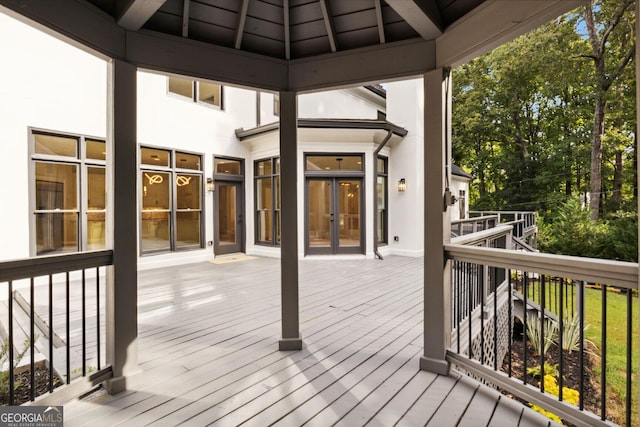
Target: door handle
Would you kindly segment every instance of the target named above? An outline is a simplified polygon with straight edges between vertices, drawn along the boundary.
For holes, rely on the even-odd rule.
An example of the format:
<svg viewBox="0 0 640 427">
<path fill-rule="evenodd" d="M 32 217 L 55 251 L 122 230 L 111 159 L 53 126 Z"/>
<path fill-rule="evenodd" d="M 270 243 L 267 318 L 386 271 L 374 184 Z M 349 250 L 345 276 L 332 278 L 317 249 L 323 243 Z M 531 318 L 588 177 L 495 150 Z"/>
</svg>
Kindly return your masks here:
<svg viewBox="0 0 640 427">
<path fill-rule="evenodd" d="M 333 222 L 334 220 L 334 215 L 332 212 L 330 215 L 330 221 Z"/>
</svg>

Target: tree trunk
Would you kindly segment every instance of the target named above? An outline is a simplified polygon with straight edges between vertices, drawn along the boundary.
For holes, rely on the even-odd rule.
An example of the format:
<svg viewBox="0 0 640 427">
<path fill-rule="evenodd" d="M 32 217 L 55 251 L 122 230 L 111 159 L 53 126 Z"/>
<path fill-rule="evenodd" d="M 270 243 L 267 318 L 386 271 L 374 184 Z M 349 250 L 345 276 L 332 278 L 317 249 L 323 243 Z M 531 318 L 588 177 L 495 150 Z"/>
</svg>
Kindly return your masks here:
<svg viewBox="0 0 640 427">
<path fill-rule="evenodd" d="M 623 160 L 622 151 L 617 151 L 615 154 L 614 172 L 613 183 L 613 188 L 611 201 L 614 203 L 614 207 L 618 209 L 622 201 L 623 170 Z"/>
<path fill-rule="evenodd" d="M 591 162 L 590 173 L 590 199 L 589 203 L 590 213 L 590 217 L 592 221 L 598 221 L 600 210 L 600 204 L 602 184 L 602 137 L 604 122 L 606 102 L 604 92 L 599 92 L 595 100 L 594 122 L 592 140 Z"/>
</svg>

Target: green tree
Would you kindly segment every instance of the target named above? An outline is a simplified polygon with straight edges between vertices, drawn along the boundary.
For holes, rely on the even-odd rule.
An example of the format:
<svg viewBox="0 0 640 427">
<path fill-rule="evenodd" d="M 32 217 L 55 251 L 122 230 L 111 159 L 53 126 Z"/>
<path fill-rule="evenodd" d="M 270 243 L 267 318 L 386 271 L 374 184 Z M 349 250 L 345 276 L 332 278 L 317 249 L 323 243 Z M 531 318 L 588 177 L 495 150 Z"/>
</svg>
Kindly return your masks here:
<svg viewBox="0 0 640 427">
<path fill-rule="evenodd" d="M 634 0 L 591 0 L 582 8 L 582 16 L 585 25 L 591 50 L 580 55 L 592 59 L 594 70 L 591 83 L 594 93 L 594 103 L 590 171 L 590 218 L 595 221 L 599 218 L 602 186 L 603 140 L 605 129 L 606 106 L 611 94 L 610 90 L 620 77 L 633 57 L 635 50 L 634 15 Z"/>
</svg>

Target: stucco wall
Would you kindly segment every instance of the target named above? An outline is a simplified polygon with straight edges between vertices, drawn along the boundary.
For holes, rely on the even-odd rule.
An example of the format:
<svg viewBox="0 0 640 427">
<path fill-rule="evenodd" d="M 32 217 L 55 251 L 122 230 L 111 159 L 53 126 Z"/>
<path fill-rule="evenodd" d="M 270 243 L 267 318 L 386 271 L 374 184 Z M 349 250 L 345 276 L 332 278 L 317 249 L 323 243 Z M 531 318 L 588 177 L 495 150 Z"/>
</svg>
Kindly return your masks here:
<svg viewBox="0 0 640 427">
<path fill-rule="evenodd" d="M 3 242 L 0 246 L 0 259 L 15 259 L 29 256 L 29 222 L 33 215 L 29 208 L 29 160 L 28 145 L 29 127 L 47 130 L 101 137 L 106 134 L 106 97 L 107 67 L 106 62 L 21 23 L 0 13 L 0 56 L 2 63 L 0 75 L 0 198 L 2 205 L 0 212 L 0 234 Z"/>
</svg>

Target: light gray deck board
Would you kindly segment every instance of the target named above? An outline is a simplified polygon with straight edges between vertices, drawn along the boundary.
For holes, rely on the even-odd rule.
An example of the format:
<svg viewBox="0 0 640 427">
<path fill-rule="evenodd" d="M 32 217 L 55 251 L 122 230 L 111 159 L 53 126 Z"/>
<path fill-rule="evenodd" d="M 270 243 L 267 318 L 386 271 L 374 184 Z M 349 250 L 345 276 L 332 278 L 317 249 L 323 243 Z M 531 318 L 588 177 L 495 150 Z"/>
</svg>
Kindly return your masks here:
<svg viewBox="0 0 640 427">
<path fill-rule="evenodd" d="M 139 272 L 139 341 L 140 365 L 143 371 L 128 391 L 114 396 L 104 395 L 89 401 L 74 402 L 65 407 L 65 425 L 113 426 L 238 425 L 326 425 L 358 426 L 423 425 L 430 419 L 442 426 L 481 420 L 482 424 L 466 425 L 487 425 L 490 419 L 496 425 L 548 425 L 535 415 L 521 414 L 531 410 L 515 402 L 501 406 L 495 392 L 455 373 L 447 378 L 418 370 L 418 359 L 422 351 L 422 259 L 390 257 L 384 260 L 305 260 L 300 263 L 300 318 L 304 349 L 297 352 L 281 352 L 276 349 L 280 333 L 279 260 L 265 258 L 228 264 L 204 263 Z M 80 317 L 74 311 L 70 333 L 73 341 L 77 336 Z M 60 319 L 64 336 L 64 315 L 54 310 L 54 323 Z M 77 305 L 80 300 L 75 294 L 72 303 Z"/>
</svg>

